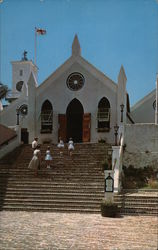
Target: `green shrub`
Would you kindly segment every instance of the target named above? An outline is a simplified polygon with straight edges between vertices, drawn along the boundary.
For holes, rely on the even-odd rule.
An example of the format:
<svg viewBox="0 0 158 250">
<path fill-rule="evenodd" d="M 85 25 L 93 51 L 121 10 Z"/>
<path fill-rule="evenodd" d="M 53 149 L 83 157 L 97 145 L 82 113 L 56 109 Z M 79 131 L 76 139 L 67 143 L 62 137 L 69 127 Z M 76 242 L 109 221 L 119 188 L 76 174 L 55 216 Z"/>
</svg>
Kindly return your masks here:
<svg viewBox="0 0 158 250">
<path fill-rule="evenodd" d="M 106 140 L 105 139 L 101 139 L 97 141 L 100 143 L 106 143 Z"/>
<path fill-rule="evenodd" d="M 155 170 L 150 166 L 142 168 L 133 168 L 135 167 L 131 165 L 128 167 L 123 166 L 124 176 L 122 180 L 122 184 L 123 188 L 128 189 L 147 188 L 156 188 L 157 185 L 156 184 L 154 180 L 155 180 L 156 174 Z M 149 181 L 150 179 L 152 183 L 153 182 L 154 183 L 150 185 Z"/>
<path fill-rule="evenodd" d="M 104 217 L 116 217 L 118 213 L 118 208 L 117 204 L 113 203 L 115 202 L 107 201 L 104 199 L 101 204 L 101 215 Z"/>
</svg>

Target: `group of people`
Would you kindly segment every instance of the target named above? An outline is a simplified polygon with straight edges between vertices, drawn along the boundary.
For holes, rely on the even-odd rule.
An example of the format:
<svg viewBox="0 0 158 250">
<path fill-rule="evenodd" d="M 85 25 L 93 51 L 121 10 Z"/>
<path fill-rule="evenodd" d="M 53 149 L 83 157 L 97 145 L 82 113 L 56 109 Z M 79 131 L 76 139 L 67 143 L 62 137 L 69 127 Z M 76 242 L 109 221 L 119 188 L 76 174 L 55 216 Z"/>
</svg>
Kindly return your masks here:
<svg viewBox="0 0 158 250">
<path fill-rule="evenodd" d="M 33 142 L 32 143 L 33 156 L 29 164 L 28 168 L 30 169 L 34 169 L 35 171 L 35 176 L 39 175 L 38 174 L 38 170 L 40 169 L 42 160 L 41 156 L 40 145 L 38 143 L 38 139 L 39 138 L 35 137 Z M 50 168 L 52 160 L 53 160 L 50 149 L 50 146 L 48 146 L 46 152 L 46 154 L 44 159 L 46 163 L 47 168 Z M 74 149 L 74 144 L 72 138 L 70 138 L 68 144 L 68 153 L 71 157 Z M 60 151 L 60 156 L 64 155 L 63 154 L 63 150 L 65 146 L 63 141 L 61 137 L 59 139 L 59 143 L 57 145 Z"/>
</svg>

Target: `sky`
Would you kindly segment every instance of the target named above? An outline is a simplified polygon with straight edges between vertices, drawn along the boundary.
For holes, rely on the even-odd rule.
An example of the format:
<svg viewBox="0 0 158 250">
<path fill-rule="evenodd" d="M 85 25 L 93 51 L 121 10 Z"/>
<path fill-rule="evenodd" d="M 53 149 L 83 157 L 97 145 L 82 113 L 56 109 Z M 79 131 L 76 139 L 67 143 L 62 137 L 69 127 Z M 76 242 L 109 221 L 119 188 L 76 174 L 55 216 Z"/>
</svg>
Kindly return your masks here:
<svg viewBox="0 0 158 250">
<path fill-rule="evenodd" d="M 127 78 L 127 92 L 129 93 L 131 106 L 153 90 L 155 88 L 156 76 L 158 72 L 158 0 L 0 0 L 0 82 L 7 84 L 11 89 L 12 83 L 12 74 L 11 61 L 21 60 L 23 51 L 26 50 L 28 59 L 34 61 L 35 27 L 45 29 L 47 33 L 45 35 L 37 37 L 37 56 L 36 60 L 38 68 L 38 81 L 40 85 L 46 78 L 71 56 L 71 47 L 75 34 L 77 34 L 80 42 L 83 57 L 115 82 L 117 83 L 117 78 L 122 64 L 124 68 Z"/>
</svg>

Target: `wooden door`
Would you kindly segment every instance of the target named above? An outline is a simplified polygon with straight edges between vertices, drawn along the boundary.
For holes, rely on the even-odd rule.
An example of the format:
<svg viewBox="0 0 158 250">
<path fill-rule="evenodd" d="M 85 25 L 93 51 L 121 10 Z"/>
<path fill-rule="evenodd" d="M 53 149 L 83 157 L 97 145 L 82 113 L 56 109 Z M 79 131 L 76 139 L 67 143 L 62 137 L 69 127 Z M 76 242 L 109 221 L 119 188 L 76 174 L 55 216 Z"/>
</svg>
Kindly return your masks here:
<svg viewBox="0 0 158 250">
<path fill-rule="evenodd" d="M 66 115 L 64 114 L 59 114 L 58 117 L 58 122 L 59 126 L 58 133 L 58 139 L 60 136 L 65 143 L 66 141 L 66 136 L 67 128 Z"/>
<path fill-rule="evenodd" d="M 24 144 L 28 144 L 29 132 L 28 134 L 27 128 L 21 128 L 21 140 Z"/>
<path fill-rule="evenodd" d="M 89 113 L 85 113 L 87 114 L 83 114 L 83 134 L 82 138 L 83 142 L 90 142 L 90 133 L 91 125 L 90 127 L 91 123 L 91 114 Z"/>
</svg>

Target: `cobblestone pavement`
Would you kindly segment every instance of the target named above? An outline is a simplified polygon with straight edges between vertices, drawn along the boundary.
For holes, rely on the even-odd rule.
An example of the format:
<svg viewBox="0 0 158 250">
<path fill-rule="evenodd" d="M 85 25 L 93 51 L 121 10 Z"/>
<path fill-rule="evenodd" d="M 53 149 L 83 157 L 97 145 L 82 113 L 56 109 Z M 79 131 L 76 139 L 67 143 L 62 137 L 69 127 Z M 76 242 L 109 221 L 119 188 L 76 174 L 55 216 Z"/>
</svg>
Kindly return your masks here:
<svg viewBox="0 0 158 250">
<path fill-rule="evenodd" d="M 158 217 L 138 216 L 125 216 L 121 218 L 112 218 L 102 217 L 98 214 L 61 213 L 22 212 L 12 212 L 2 211 L 0 214 L 0 250 L 10 250 L 14 249 L 21 250 L 65 250 L 131 250 L 135 249 L 144 250 L 157 250 L 158 244 Z"/>
</svg>

